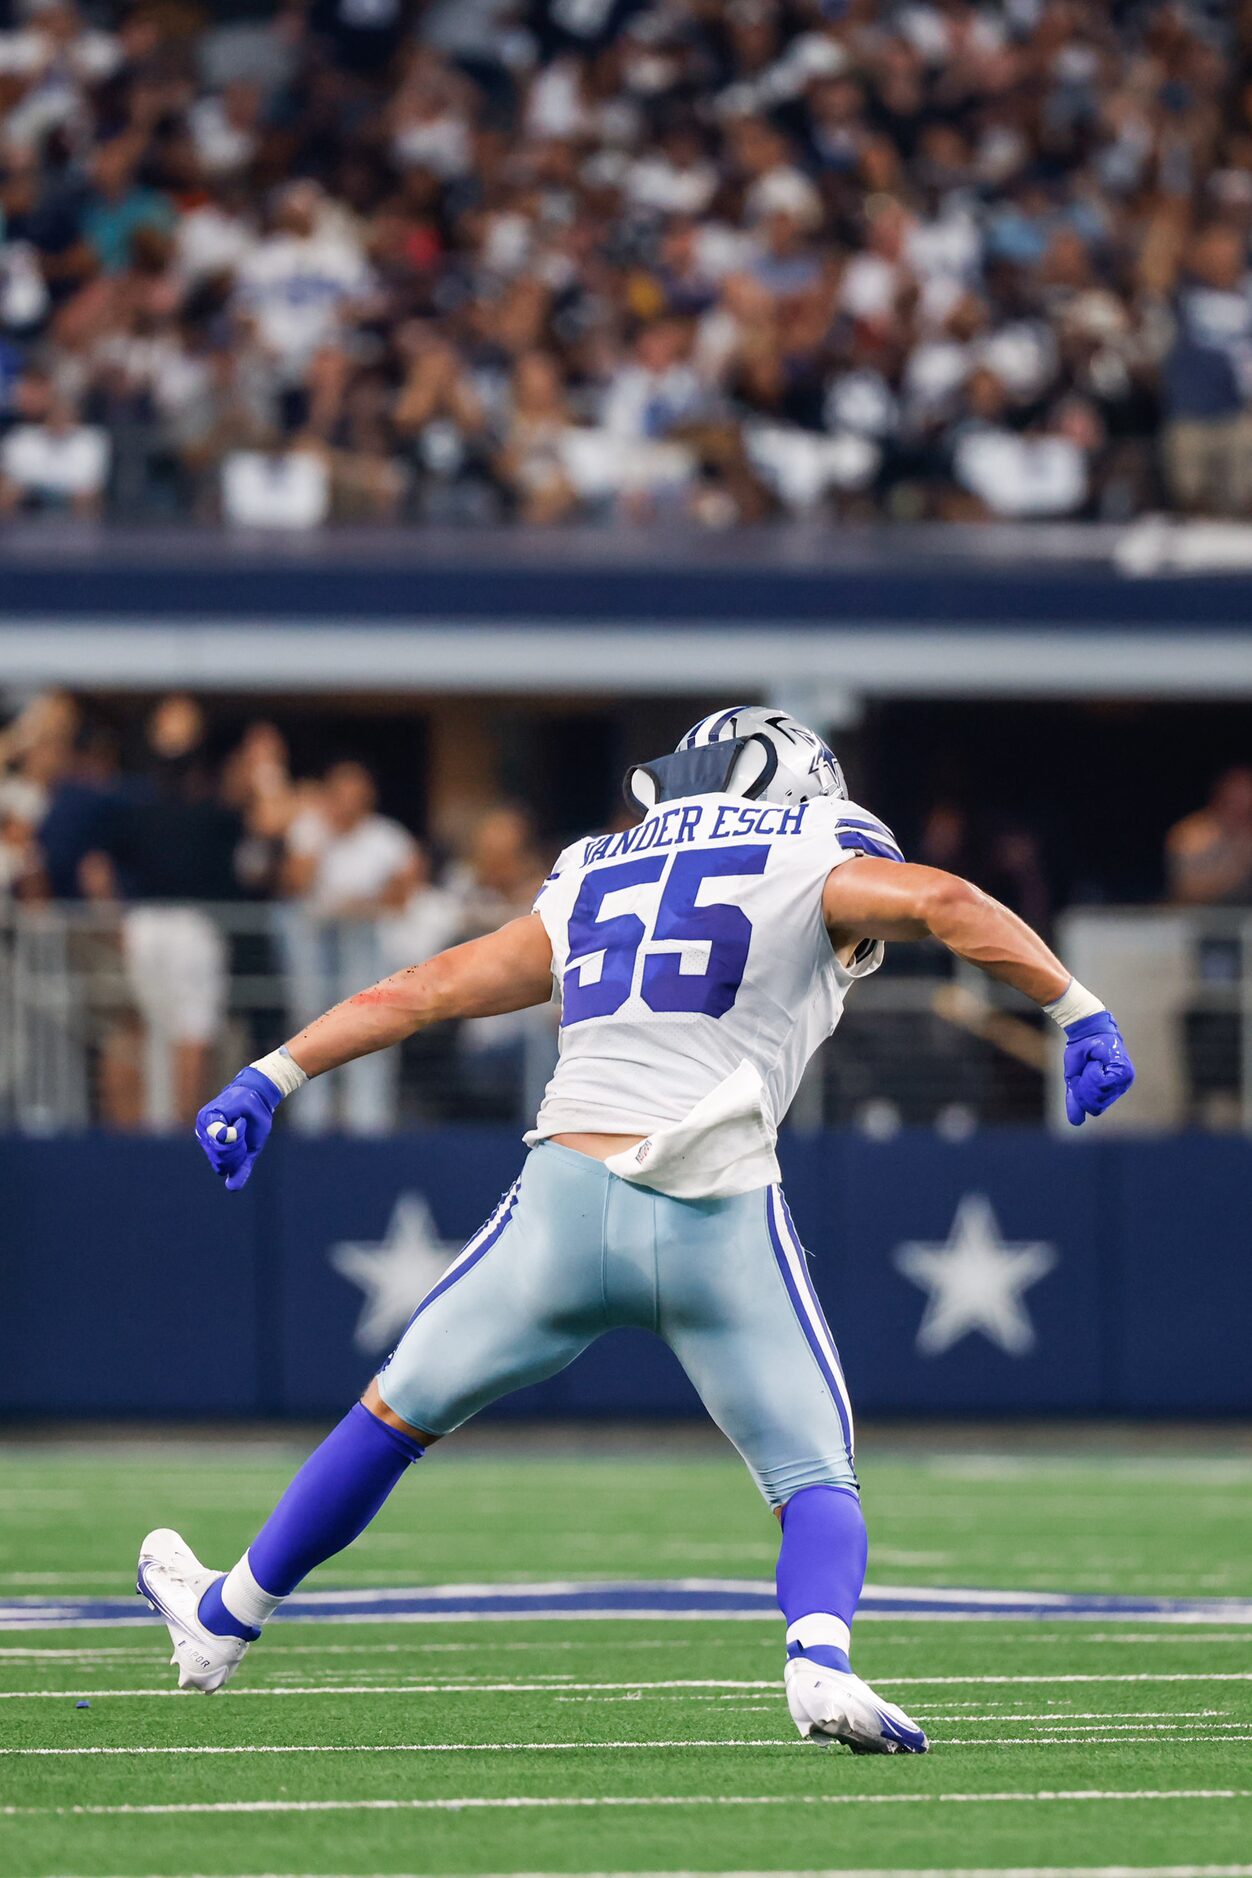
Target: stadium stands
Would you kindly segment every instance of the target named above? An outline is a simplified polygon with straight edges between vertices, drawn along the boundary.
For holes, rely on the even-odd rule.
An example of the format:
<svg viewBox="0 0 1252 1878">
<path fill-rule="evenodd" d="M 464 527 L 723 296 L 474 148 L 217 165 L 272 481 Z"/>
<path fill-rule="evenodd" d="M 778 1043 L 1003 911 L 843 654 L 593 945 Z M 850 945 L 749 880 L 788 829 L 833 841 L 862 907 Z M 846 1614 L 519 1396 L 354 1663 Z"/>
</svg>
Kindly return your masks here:
<svg viewBox="0 0 1252 1878">
<path fill-rule="evenodd" d="M 1171 5 L 781 0 L 615 0 L 580 8 L 503 0 L 183 7 L 20 0 L 0 11 L 0 513 L 33 508 L 136 519 L 224 517 L 232 525 L 308 530 L 329 522 L 682 517 L 715 529 L 782 514 L 899 518 L 1126 518 L 1157 509 L 1246 516 L 1252 509 L 1252 300 L 1246 290 L 1252 166 L 1248 11 L 1201 0 Z"/>
</svg>

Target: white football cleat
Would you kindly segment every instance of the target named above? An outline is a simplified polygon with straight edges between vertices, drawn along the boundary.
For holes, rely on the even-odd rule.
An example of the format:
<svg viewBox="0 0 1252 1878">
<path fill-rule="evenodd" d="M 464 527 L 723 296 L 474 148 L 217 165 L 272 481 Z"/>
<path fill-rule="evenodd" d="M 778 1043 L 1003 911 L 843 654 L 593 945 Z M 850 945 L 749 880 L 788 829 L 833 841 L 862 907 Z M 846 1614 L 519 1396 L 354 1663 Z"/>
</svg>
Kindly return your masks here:
<svg viewBox="0 0 1252 1878">
<path fill-rule="evenodd" d="M 802 1655 L 787 1660 L 785 1668 L 785 1689 L 791 1715 L 802 1737 L 835 1739 L 845 1744 L 855 1753 L 925 1753 L 930 1746 L 923 1730 L 895 1705 L 878 1696 L 869 1685 L 853 1673 L 828 1668 Z"/>
<path fill-rule="evenodd" d="M 246 1639 L 214 1634 L 199 1621 L 198 1606 L 204 1591 L 221 1575 L 205 1568 L 176 1531 L 158 1528 L 147 1535 L 140 1549 L 137 1574 L 137 1592 L 166 1623 L 173 1646 L 172 1664 L 179 1668 L 179 1689 L 217 1692 L 233 1675 L 249 1645 Z"/>
</svg>

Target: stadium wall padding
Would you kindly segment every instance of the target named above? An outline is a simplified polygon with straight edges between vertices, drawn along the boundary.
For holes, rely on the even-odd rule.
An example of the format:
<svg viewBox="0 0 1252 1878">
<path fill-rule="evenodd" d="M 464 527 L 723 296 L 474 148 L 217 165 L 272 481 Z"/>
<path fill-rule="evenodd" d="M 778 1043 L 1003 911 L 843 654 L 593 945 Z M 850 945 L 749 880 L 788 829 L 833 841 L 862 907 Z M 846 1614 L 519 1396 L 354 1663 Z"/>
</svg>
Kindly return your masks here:
<svg viewBox="0 0 1252 1878">
<path fill-rule="evenodd" d="M 1059 630 L 1080 635 L 1100 626 L 1173 634 L 1195 627 L 1247 629 L 1247 571 L 1160 570 L 1152 579 L 1128 578 L 1109 556 L 1109 539 L 1088 528 L 904 526 L 848 531 L 786 523 L 722 534 L 617 527 L 530 531 L 514 529 L 333 530 L 304 536 L 172 527 L 93 530 L 80 534 L 11 526 L 0 546 L 0 621 L 40 619 L 42 631 L 76 633 L 85 621 L 184 629 L 193 646 L 207 618 L 261 620 L 299 631 L 327 618 L 340 627 L 432 622 L 470 631 L 479 623 L 705 626 L 714 634 L 729 621 L 751 621 L 764 632 L 807 625 L 824 634 L 841 625 L 915 629 L 918 625 Z"/>
<path fill-rule="evenodd" d="M 1034 1133 L 998 1131 L 955 1144 L 918 1131 L 878 1143 L 850 1133 L 788 1139 L 782 1152 L 788 1197 L 858 1410 L 875 1415 L 1242 1414 L 1252 1411 L 1252 1234 L 1248 1222 L 1252 1141 L 1223 1137 L 1064 1143 Z M 276 1135 L 245 1192 L 229 1196 L 211 1179 L 190 1139 L 0 1137 L 0 1413 L 15 1416 L 331 1417 L 360 1391 L 418 1298 L 516 1174 L 524 1153 L 512 1129 L 458 1127 L 375 1141 Z M 699 1405 L 668 1350 L 645 1332 L 615 1331 L 565 1372 L 490 1411 L 511 1416 L 688 1415 Z M 932 1283 L 908 1276 L 920 1246 Z"/>
</svg>

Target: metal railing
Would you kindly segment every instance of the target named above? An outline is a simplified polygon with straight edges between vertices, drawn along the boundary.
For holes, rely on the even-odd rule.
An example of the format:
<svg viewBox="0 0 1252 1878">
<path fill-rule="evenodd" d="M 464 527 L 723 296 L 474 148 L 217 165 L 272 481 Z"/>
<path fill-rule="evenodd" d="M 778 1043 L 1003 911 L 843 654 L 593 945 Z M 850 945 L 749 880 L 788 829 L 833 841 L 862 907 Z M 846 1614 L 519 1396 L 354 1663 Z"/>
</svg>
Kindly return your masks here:
<svg viewBox="0 0 1252 1878">
<path fill-rule="evenodd" d="M 1058 925 L 1058 946 L 1077 978 L 1108 997 L 1131 1044 L 1139 1075 L 1132 1099 L 1110 1112 L 1102 1126 L 1138 1131 L 1195 1128 L 1252 1134 L 1252 908 L 1217 907 L 1073 908 L 1063 915 Z M 1060 1112 L 1055 1065 L 1050 1114 Z"/>
<path fill-rule="evenodd" d="M 0 1126 L 36 1135 L 93 1126 L 171 1130 L 239 1065 L 273 1046 L 338 998 L 411 960 L 389 922 L 318 923 L 288 904 L 240 904 L 174 909 L 133 909 L 62 903 L 0 909 Z M 928 1125 L 956 1138 L 980 1126 L 1056 1122 L 1061 1052 L 1047 1022 L 977 972 L 929 946 L 891 948 L 884 969 L 853 989 L 835 1039 L 813 1060 L 792 1112 L 792 1125 L 804 1129 L 850 1124 L 885 1135 L 901 1125 Z M 1127 1127 L 1252 1127 L 1252 913 L 1099 910 L 1071 911 L 1061 926 L 1065 955 L 1083 981 L 1109 990 L 1140 1065 L 1137 1099 L 1115 1112 Z M 503 1018 L 439 1027 L 314 1083 L 292 1107 L 291 1124 L 304 1130 L 379 1133 L 432 1120 L 530 1121 L 556 1056 L 555 1006 Z"/>
</svg>

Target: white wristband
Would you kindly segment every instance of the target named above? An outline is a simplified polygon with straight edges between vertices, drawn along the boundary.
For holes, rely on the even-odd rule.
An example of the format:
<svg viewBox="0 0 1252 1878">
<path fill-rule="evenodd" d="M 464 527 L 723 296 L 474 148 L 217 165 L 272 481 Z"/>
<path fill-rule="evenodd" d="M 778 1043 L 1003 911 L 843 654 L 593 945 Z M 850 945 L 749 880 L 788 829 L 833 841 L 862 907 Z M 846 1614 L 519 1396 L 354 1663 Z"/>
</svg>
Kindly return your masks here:
<svg viewBox="0 0 1252 1878">
<path fill-rule="evenodd" d="M 279 1089 L 284 1098 L 292 1094 L 309 1080 L 308 1076 L 289 1054 L 285 1045 L 254 1062 L 250 1066 L 269 1078 Z"/>
<path fill-rule="evenodd" d="M 1072 977 L 1060 997 L 1042 1007 L 1045 1013 L 1063 1030 L 1070 1025 L 1083 1019 L 1103 1012 L 1106 1008 L 1102 1001 Z"/>
</svg>

